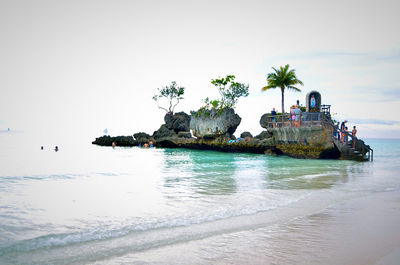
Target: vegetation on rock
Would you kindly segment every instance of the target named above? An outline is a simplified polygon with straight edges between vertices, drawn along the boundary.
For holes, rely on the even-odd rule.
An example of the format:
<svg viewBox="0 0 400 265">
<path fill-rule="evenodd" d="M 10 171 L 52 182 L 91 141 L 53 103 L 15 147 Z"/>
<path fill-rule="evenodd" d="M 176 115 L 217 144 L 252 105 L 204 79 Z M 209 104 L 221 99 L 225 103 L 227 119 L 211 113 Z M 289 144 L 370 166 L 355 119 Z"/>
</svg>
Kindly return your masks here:
<svg viewBox="0 0 400 265">
<path fill-rule="evenodd" d="M 303 85 L 303 82 L 296 78 L 295 69 L 289 70 L 289 64 L 288 64 L 284 67 L 280 66 L 279 70 L 273 67 L 271 68 L 276 72 L 272 73 L 269 73 L 267 76 L 268 85 L 262 88 L 263 92 L 264 91 L 275 88 L 279 88 L 281 89 L 282 99 L 282 113 L 286 113 L 284 111 L 284 95 L 285 89 L 288 89 L 293 90 L 298 92 L 302 91 L 298 88 L 294 86 L 298 84 Z"/>
<path fill-rule="evenodd" d="M 162 89 L 158 88 L 157 89 L 160 93 L 155 95 L 154 94 L 153 99 L 157 102 L 158 108 L 165 110 L 168 113 L 173 113 L 175 108 L 181 99 L 183 99 L 183 96 L 185 88 L 183 87 L 179 87 L 175 81 L 172 81 L 170 86 L 165 86 L 161 88 Z M 159 101 L 162 99 L 166 99 L 168 103 L 166 104 L 170 107 L 166 108 L 159 105 Z"/>
<path fill-rule="evenodd" d="M 210 115 L 210 110 L 217 110 L 220 115 L 223 111 L 228 108 L 234 108 L 237 102 L 240 97 L 247 97 L 249 94 L 249 86 L 239 82 L 235 82 L 235 75 L 228 75 L 224 78 L 211 79 L 211 82 L 218 90 L 222 98 L 215 100 L 210 100 L 207 96 L 207 98 L 203 100 L 205 105 L 197 111 L 196 116 L 204 115 L 208 118 Z"/>
</svg>

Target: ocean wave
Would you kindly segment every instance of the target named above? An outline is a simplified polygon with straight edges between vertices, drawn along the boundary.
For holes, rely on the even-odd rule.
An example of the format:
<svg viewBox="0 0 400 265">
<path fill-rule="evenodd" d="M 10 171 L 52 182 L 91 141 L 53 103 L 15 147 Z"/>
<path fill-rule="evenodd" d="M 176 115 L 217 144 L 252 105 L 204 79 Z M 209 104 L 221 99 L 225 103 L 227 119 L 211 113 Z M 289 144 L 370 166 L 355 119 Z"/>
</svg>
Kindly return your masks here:
<svg viewBox="0 0 400 265">
<path fill-rule="evenodd" d="M 147 232 L 154 230 L 184 227 L 206 223 L 211 223 L 215 221 L 223 220 L 235 217 L 254 215 L 263 212 L 267 212 L 285 206 L 303 199 L 308 195 L 304 195 L 278 202 L 273 204 L 264 202 L 254 203 L 250 206 L 238 208 L 210 210 L 199 213 L 189 215 L 189 214 L 166 218 L 159 220 L 138 220 L 129 225 L 122 225 L 119 227 L 115 225 L 98 225 L 94 228 L 84 231 L 56 234 L 50 234 L 21 241 L 5 247 L 0 248 L 0 257 L 10 253 L 15 253 L 28 252 L 42 249 L 62 247 L 77 244 L 111 239 L 125 236 L 131 234 Z"/>
<path fill-rule="evenodd" d="M 58 179 L 73 179 L 79 177 L 83 177 L 87 175 L 79 174 L 46 174 L 44 175 L 37 175 L 17 176 L 0 176 L 0 183 L 15 183 L 20 181 L 29 180 L 39 180 Z"/>
</svg>

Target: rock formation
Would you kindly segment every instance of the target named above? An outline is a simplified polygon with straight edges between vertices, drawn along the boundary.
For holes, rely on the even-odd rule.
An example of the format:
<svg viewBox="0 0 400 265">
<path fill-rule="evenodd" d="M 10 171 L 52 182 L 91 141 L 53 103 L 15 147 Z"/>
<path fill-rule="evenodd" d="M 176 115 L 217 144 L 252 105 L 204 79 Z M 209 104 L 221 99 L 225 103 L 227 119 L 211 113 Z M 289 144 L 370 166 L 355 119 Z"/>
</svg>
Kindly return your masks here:
<svg viewBox="0 0 400 265">
<path fill-rule="evenodd" d="M 138 145 L 134 140 L 132 136 L 121 136 L 113 137 L 106 135 L 105 136 L 99 137 L 95 139 L 96 140 L 91 143 L 94 144 L 102 146 L 112 146 L 113 141 L 117 146 L 134 146 Z"/>
<path fill-rule="evenodd" d="M 136 146 L 153 141 L 155 147 L 166 147 L 222 151 L 225 152 L 234 152 L 263 153 L 277 155 L 281 154 L 299 158 L 328 158 L 332 159 L 345 158 L 343 150 L 338 150 L 337 146 L 334 142 L 333 133 L 333 127 L 330 120 L 314 125 L 307 127 L 306 123 L 299 127 L 289 127 L 291 126 L 272 128 L 268 126 L 268 115 L 264 114 L 260 120 L 260 125 L 266 129 L 259 134 L 253 137 L 250 132 L 243 132 L 240 136 L 241 139 L 234 140 L 233 134 L 240 123 L 241 119 L 232 109 L 226 109 L 220 113 L 216 110 L 196 112 L 192 112 L 190 116 L 182 112 L 174 114 L 168 114 L 164 117 L 165 123 L 151 136 L 143 132 L 134 134 L 133 136 L 120 136 L 116 137 L 104 136 L 98 138 L 92 143 L 104 146 L 112 146 L 113 142 L 118 146 Z M 367 151 L 359 148 L 362 157 Z M 189 128 L 193 131 L 195 138 L 192 137 Z M 360 145 L 364 146 L 363 142 L 359 141 Z"/>
<path fill-rule="evenodd" d="M 272 137 L 272 133 L 268 131 L 263 131 L 258 135 L 253 138 L 260 139 L 267 139 Z"/>
<path fill-rule="evenodd" d="M 240 138 L 253 138 L 253 136 L 250 132 L 246 131 L 242 133 L 241 132 Z"/>
<path fill-rule="evenodd" d="M 136 143 L 139 144 L 143 144 L 148 142 L 153 139 L 151 137 L 149 134 L 142 132 L 138 132 L 140 133 L 135 133 L 133 136 Z"/>
<path fill-rule="evenodd" d="M 180 113 L 171 114 L 169 113 L 165 115 L 164 120 L 167 128 L 172 130 L 176 133 L 183 132 L 188 132 L 190 131 L 189 127 L 191 118 L 190 115 L 189 115 L 184 112 L 178 112 Z"/>
<path fill-rule="evenodd" d="M 340 158 L 340 151 L 335 147 L 332 136 L 333 132 L 331 126 L 321 126 L 305 127 L 284 127 L 272 128 L 267 126 L 270 120 L 269 114 L 263 114 L 260 120 L 260 126 L 268 130 L 263 132 L 255 138 L 272 137 L 276 147 L 278 149 L 284 154 L 292 157 L 301 158 Z"/>
<path fill-rule="evenodd" d="M 154 139 L 159 139 L 169 137 L 173 137 L 177 136 L 177 135 L 174 130 L 168 128 L 166 124 L 162 124 L 160 128 L 156 131 L 154 131 L 153 136 Z"/>
<path fill-rule="evenodd" d="M 212 139 L 227 136 L 228 138 L 232 136 L 236 129 L 239 125 L 241 121 L 240 115 L 236 114 L 234 110 L 230 108 L 226 108 L 221 111 L 216 109 L 194 112 L 191 113 L 190 129 L 192 130 L 193 135 L 199 138 Z"/>
<path fill-rule="evenodd" d="M 191 117 L 187 114 L 183 112 L 178 112 L 180 113 L 173 114 L 169 113 L 164 116 L 164 118 L 165 124 L 161 125 L 161 126 L 158 130 L 153 133 L 153 138 L 155 139 L 159 139 L 171 137 L 182 137 L 189 138 L 191 137 L 189 127 Z"/>
<path fill-rule="evenodd" d="M 260 122 L 259 122 L 262 128 L 268 128 L 268 122 L 271 122 L 270 114 L 268 113 L 264 114 L 263 114 L 260 119 Z"/>
</svg>

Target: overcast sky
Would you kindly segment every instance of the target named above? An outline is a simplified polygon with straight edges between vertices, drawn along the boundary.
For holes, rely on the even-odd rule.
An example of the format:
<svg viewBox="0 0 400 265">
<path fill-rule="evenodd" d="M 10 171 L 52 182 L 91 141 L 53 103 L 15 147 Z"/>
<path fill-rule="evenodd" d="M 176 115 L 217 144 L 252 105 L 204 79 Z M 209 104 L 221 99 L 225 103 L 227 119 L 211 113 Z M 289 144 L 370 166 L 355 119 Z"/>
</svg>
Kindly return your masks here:
<svg viewBox="0 0 400 265">
<path fill-rule="evenodd" d="M 249 98 L 240 99 L 236 110 L 243 120 L 235 134 L 248 130 L 254 134 L 262 131 L 259 122 L 260 116 L 275 107 L 280 110 L 280 90 L 261 92 L 261 88 L 266 85 L 266 75 L 275 67 L 287 64 L 296 69 L 297 77 L 304 82 L 301 93 L 287 91 L 285 95 L 285 107 L 291 106 L 298 99 L 305 105 L 305 94 L 313 89 L 321 92 L 323 104 L 331 104 L 335 119 L 348 119 L 350 125 L 358 125 L 360 137 L 400 137 L 400 116 L 398 112 L 400 100 L 400 66 L 399 1 L 393 1 L 219 1 L 32 1 L 0 0 L 0 130 L 34 131 L 47 135 L 67 133 L 74 137 L 98 137 L 106 127 L 112 135 L 125 135 L 141 131 L 152 133 L 161 125 L 165 112 L 159 110 L 152 98 L 157 88 L 169 84 L 173 79 L 186 88 L 184 100 L 177 106 L 176 111 L 197 110 L 202 104 L 202 98 L 218 98 L 218 92 L 210 83 L 211 79 L 231 74 L 236 75 L 236 80 L 251 85 Z"/>
</svg>

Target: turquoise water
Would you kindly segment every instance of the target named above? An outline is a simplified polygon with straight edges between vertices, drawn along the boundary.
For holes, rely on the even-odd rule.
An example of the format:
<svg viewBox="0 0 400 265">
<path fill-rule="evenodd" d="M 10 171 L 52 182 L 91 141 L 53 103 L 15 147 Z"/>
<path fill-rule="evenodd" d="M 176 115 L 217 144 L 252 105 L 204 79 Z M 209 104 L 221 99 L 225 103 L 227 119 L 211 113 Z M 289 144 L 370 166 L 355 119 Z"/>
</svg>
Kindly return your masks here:
<svg viewBox="0 0 400 265">
<path fill-rule="evenodd" d="M 318 212 L 332 205 L 351 199 L 389 191 L 400 192 L 399 140 L 366 140 L 374 150 L 374 162 L 363 163 L 351 161 L 325 160 L 306 160 L 250 154 L 235 154 L 206 151 L 171 149 L 109 148 L 91 145 L 89 141 L 70 141 L 46 143 L 44 150 L 26 133 L 0 133 L 0 264 L 151 264 L 190 263 L 207 264 L 212 262 L 202 249 L 207 247 L 197 243 L 214 237 L 234 233 L 248 233 L 257 228 L 270 228 L 296 218 Z M 189 253 L 181 260 L 165 261 L 160 253 L 175 253 L 178 257 L 182 251 Z M 226 251 L 226 243 L 212 245 L 208 252 L 219 253 Z M 252 244 L 264 244 L 270 230 L 264 229 L 261 236 L 256 238 Z M 60 145 L 59 153 L 53 150 L 55 144 Z"/>
</svg>

